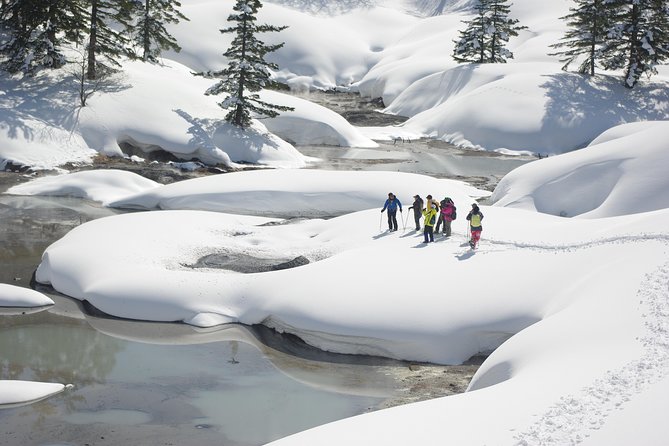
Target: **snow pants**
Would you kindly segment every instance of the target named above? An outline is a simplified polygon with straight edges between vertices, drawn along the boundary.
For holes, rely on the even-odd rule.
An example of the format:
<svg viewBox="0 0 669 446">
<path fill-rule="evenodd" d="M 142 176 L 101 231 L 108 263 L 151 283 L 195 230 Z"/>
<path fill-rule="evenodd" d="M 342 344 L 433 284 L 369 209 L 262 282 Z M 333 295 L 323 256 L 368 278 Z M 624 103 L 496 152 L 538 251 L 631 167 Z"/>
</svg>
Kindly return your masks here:
<svg viewBox="0 0 669 446">
<path fill-rule="evenodd" d="M 471 238 L 470 243 L 473 247 L 477 246 L 477 245 L 480 240 L 481 235 L 482 231 L 481 229 L 477 230 L 471 230 Z"/>
<path fill-rule="evenodd" d="M 396 231 L 398 228 L 398 224 L 396 216 L 397 210 L 390 210 L 389 208 L 387 212 L 388 216 L 388 222 L 389 230 L 392 231 Z"/>
<path fill-rule="evenodd" d="M 414 217 L 416 230 L 420 230 L 420 219 L 422 216 L 421 212 L 419 210 L 418 212 L 414 211 Z"/>
<path fill-rule="evenodd" d="M 433 226 L 431 226 L 425 225 L 424 230 L 424 243 L 433 242 L 434 242 L 434 237 Z"/>
</svg>

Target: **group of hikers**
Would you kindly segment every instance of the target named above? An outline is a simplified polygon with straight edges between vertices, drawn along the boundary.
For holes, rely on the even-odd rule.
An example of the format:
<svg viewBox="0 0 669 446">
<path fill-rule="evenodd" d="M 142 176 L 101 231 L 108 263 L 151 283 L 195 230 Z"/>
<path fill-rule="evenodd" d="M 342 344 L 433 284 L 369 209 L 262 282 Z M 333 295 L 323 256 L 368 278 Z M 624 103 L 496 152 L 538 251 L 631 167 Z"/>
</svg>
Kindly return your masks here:
<svg viewBox="0 0 669 446">
<path fill-rule="evenodd" d="M 415 195 L 413 204 L 408 208 L 414 211 L 415 231 L 421 230 L 420 219 L 423 218 L 423 227 L 424 243 L 434 242 L 435 224 L 437 234 L 441 228 L 445 237 L 451 237 L 451 222 L 457 218 L 457 210 L 452 198 L 446 197 L 438 203 L 431 195 L 427 195 L 425 202 L 419 195 Z M 469 244 L 472 249 L 476 248 L 481 236 L 483 215 L 477 204 L 473 203 L 472 208 L 465 219 L 469 221 L 470 233 Z M 387 211 L 389 232 L 398 231 L 397 210 L 402 211 L 402 204 L 393 193 L 389 193 L 381 212 Z"/>
</svg>

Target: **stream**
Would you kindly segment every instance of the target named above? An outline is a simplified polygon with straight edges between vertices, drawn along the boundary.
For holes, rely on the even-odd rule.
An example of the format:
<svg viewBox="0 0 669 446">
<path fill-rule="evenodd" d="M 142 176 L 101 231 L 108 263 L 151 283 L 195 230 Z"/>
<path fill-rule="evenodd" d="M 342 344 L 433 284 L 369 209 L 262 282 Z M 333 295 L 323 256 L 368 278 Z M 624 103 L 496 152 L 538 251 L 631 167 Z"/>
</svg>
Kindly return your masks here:
<svg viewBox="0 0 669 446">
<path fill-rule="evenodd" d="M 281 335 L 263 327 L 232 325 L 201 329 L 183 324 L 139 322 L 106 317 L 87 305 L 37 286 L 57 303 L 43 312 L 24 314 L 0 308 L 0 378 L 72 383 L 75 388 L 35 404 L 12 408 L 0 408 L 0 421 L 3 427 L 2 445 L 56 446 L 75 445 L 259 445 L 296 432 L 339 419 L 400 404 L 463 392 L 483 358 L 473 358 L 469 363 L 457 366 L 420 364 L 363 356 L 329 354 L 310 347 L 293 336 Z M 465 150 L 440 141 L 419 140 L 408 142 L 381 142 L 378 150 L 319 146 L 297 147 L 303 154 L 320 159 L 308 168 L 320 169 L 385 170 L 420 173 L 438 177 L 462 179 L 490 191 L 503 175 L 514 168 L 533 159 Z M 0 194 L 0 278 L 1 282 L 30 288 L 32 275 L 46 247 L 83 222 L 124 212 L 81 199 L 60 197 L 23 197 Z M 312 93 L 308 98 L 341 112 L 356 125 L 393 125 L 403 120 L 375 112 L 378 104 L 345 94 Z M 193 176 L 164 165 L 150 175 L 166 182 Z M 28 178 L 20 173 L 0 172 L 0 192 Z M 118 161 L 105 166 L 139 171 L 150 167 Z"/>
</svg>

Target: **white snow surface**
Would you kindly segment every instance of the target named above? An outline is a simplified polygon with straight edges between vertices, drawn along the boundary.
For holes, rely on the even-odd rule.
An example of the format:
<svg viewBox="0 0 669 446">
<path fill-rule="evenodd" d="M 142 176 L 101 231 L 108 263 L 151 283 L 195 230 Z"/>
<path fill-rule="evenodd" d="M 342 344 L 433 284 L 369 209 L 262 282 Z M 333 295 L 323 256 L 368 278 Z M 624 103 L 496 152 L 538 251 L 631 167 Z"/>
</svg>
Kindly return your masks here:
<svg viewBox="0 0 669 446">
<path fill-rule="evenodd" d="M 669 121 L 631 123 L 612 128 L 596 138 L 587 148 L 569 153 L 539 160 L 520 167 L 506 175 L 497 186 L 491 198 L 495 205 L 533 210 L 555 215 L 584 218 L 600 218 L 669 208 Z"/>
<path fill-rule="evenodd" d="M 668 67 L 658 66 L 660 74 L 631 91 L 621 87 L 620 73 L 601 73 L 592 80 L 564 72 L 547 47 L 562 37 L 569 0 L 514 0 L 513 15 L 528 27 L 510 46 L 516 57 L 507 64 L 459 67 L 449 58 L 461 19 L 471 18 L 470 1 L 361 1 L 358 9 L 343 1 L 320 3 L 324 11 L 312 11 L 313 2 L 275 1 L 262 8 L 261 22 L 291 25 L 286 31 L 269 36 L 268 43 L 287 42 L 272 58 L 282 66 L 276 77 L 296 89 L 342 86 L 384 99 L 388 112 L 411 116 L 400 134 L 423 134 L 485 149 L 559 153 L 585 149 L 532 162 L 507 175 L 493 195 L 494 206 L 483 206 L 483 239 L 477 251 L 468 249 L 464 217 L 477 192 L 460 183 L 395 173 L 379 176 L 291 170 L 235 173 L 132 192 L 119 186 L 114 197 L 92 192 L 98 182 L 113 184 L 115 172 L 95 173 L 72 191 L 65 176 L 51 186 L 39 185 L 30 193 L 75 193 L 116 206 L 166 210 L 118 215 L 84 223 L 46 249 L 36 279 L 115 316 L 144 320 L 179 321 L 204 327 L 230 322 L 265 325 L 294 334 L 322 350 L 457 364 L 476 354 L 492 352 L 475 375 L 466 393 L 349 418 L 276 441 L 277 446 L 362 444 L 589 445 L 664 444 L 669 428 L 660 416 L 669 410 L 669 213 L 667 202 Z M 112 92 L 92 96 L 89 108 L 76 109 L 75 92 L 42 83 L 24 84 L 3 76 L 0 100 L 0 159 L 27 162 L 44 167 L 88 160 L 95 150 L 116 154 L 119 142 L 131 142 L 149 150 L 161 145 L 188 156 L 195 154 L 220 162 L 249 161 L 284 167 L 305 165 L 306 159 L 267 133 L 268 121 L 254 124 L 256 145 L 240 149 L 230 132 L 219 125 L 222 114 L 213 98 L 201 95 L 212 80 L 191 77 L 188 71 L 221 67 L 226 36 L 219 34 L 233 2 L 192 0 L 182 9 L 192 20 L 172 28 L 185 51 L 166 57 L 164 66 L 125 63 L 127 83 Z M 424 246 L 421 234 L 411 231 L 385 232 L 385 215 L 379 212 L 387 192 L 395 192 L 403 202 L 409 230 L 413 222 L 407 208 L 414 193 L 453 196 L 459 211 L 452 237 Z M 286 139 L 369 144 L 355 129 L 331 131 L 336 118 L 323 112 L 312 118 L 315 135 L 285 124 Z M 301 255 L 312 263 L 296 268 L 247 274 L 214 268 L 200 258 L 280 264 Z M 348 212 L 336 218 L 282 221 L 276 217 L 324 215 Z M 369 128 L 360 134 L 399 134 Z M 307 105 L 296 117 L 313 117 Z M 430 17 L 416 13 L 442 12 Z"/>
<path fill-rule="evenodd" d="M 15 307 L 28 308 L 46 306 L 54 304 L 53 300 L 41 293 L 31 289 L 0 283 L 0 307 Z"/>
<path fill-rule="evenodd" d="M 428 193 L 439 199 L 450 196 L 457 202 L 470 204 L 476 198 L 487 197 L 490 193 L 457 180 L 439 179 L 417 174 L 389 172 L 302 170 L 263 170 L 239 172 L 193 179 L 170 184 L 113 201 L 108 205 L 112 207 L 139 209 L 181 209 L 204 210 L 275 217 L 328 217 L 376 207 L 381 208 L 389 192 L 394 193 L 403 205 L 406 212 L 413 202 L 413 195 L 418 194 L 424 198 Z"/>
<path fill-rule="evenodd" d="M 37 382 L 17 380 L 0 380 L 0 408 L 13 407 L 29 404 L 42 400 L 65 390 L 68 386 L 57 383 Z"/>
<path fill-rule="evenodd" d="M 5 193 L 17 195 L 46 195 L 78 197 L 100 202 L 105 205 L 108 203 L 135 193 L 143 192 L 160 186 L 160 184 L 128 171 L 111 169 L 106 171 L 83 171 L 53 176 L 46 176 L 9 188 Z"/>
</svg>

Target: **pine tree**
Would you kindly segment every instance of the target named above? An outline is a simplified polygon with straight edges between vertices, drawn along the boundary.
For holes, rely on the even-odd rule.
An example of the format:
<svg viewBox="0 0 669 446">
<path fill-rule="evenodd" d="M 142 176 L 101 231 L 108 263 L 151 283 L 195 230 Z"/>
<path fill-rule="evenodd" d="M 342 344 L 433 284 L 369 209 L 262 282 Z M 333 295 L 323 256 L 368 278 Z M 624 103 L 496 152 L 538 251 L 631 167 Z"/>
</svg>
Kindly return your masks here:
<svg viewBox="0 0 669 446">
<path fill-rule="evenodd" d="M 235 35 L 228 50 L 223 54 L 228 59 L 228 67 L 223 70 L 210 74 L 223 79 L 207 90 L 206 94 L 215 95 L 226 92 L 229 96 L 219 104 L 224 109 L 231 109 L 224 119 L 239 127 L 245 128 L 251 124 L 251 112 L 264 116 L 271 117 L 278 116 L 279 111 L 294 110 L 290 107 L 280 106 L 261 101 L 257 92 L 273 84 L 270 78 L 270 69 L 278 69 L 278 65 L 263 60 L 266 55 L 280 48 L 285 44 L 267 45 L 259 40 L 255 35 L 265 32 L 278 32 L 288 27 L 256 24 L 258 10 L 263 6 L 259 0 L 237 0 L 232 13 L 226 21 L 236 23 L 231 27 L 219 31 L 223 33 L 234 33 Z"/>
<path fill-rule="evenodd" d="M 0 20 L 2 24 L 2 31 L 7 37 L 4 44 L 0 45 L 0 52 L 4 57 L 1 67 L 11 73 L 20 72 L 31 75 L 43 68 L 57 68 L 63 66 L 66 61 L 61 49 L 60 25 L 64 18 L 64 14 L 61 8 L 62 1 L 58 0 L 41 1 L 35 0 L 5 0 L 0 7 Z"/>
<path fill-rule="evenodd" d="M 175 38 L 166 31 L 165 25 L 171 23 L 177 23 L 181 20 L 190 20 L 177 9 L 182 5 L 178 0 L 144 0 L 136 4 L 140 7 L 138 12 L 139 18 L 136 23 L 132 28 L 133 39 L 139 48 L 141 48 L 142 60 L 147 61 L 156 62 L 162 51 L 172 49 L 178 53 L 181 49 Z"/>
<path fill-rule="evenodd" d="M 669 32 L 669 24 L 667 20 L 667 0 L 612 0 L 615 11 L 613 18 L 613 25 L 608 35 L 606 46 L 602 51 L 603 59 L 603 66 L 607 69 L 625 69 L 624 85 L 629 88 L 633 88 L 644 74 L 650 76 L 656 73 L 656 65 L 668 59 L 669 45 L 667 36 Z"/>
<path fill-rule="evenodd" d="M 549 55 L 561 56 L 560 61 L 564 63 L 563 69 L 566 70 L 571 63 L 582 56 L 586 56 L 579 66 L 578 72 L 594 76 L 598 56 L 605 44 L 608 32 L 611 26 L 611 3 L 606 0 L 574 0 L 576 7 L 570 9 L 570 14 L 560 18 L 566 21 L 569 28 L 560 42 L 550 46 L 556 49 L 567 48 Z"/>
<path fill-rule="evenodd" d="M 123 30 L 131 28 L 131 20 L 133 8 L 132 0 L 88 0 L 90 7 L 88 25 L 87 58 L 87 79 L 92 80 L 96 79 L 100 70 L 106 71 L 113 67 L 121 67 L 118 58 L 122 57 L 137 58 L 130 46 L 130 39 L 124 35 Z M 121 26 L 121 31 L 111 27 L 112 23 Z"/>
<path fill-rule="evenodd" d="M 476 18 L 470 21 L 463 21 L 468 26 L 465 30 L 460 32 L 460 39 L 455 41 L 456 45 L 452 57 L 459 62 L 490 63 L 503 63 L 513 57 L 513 53 L 506 48 L 506 44 L 512 36 L 517 36 L 519 31 L 527 27 L 517 25 L 518 19 L 509 19 L 510 7 L 507 0 L 480 0 L 475 7 L 477 14 Z"/>
<path fill-rule="evenodd" d="M 482 0 L 475 6 L 476 16 L 472 21 L 463 21 L 467 26 L 465 30 L 460 32 L 459 40 L 455 41 L 456 45 L 453 53 L 453 57 L 458 63 L 471 62 L 482 63 L 486 62 L 486 46 L 487 40 L 486 36 L 487 22 L 486 16 L 487 10 L 487 0 Z"/>
</svg>

